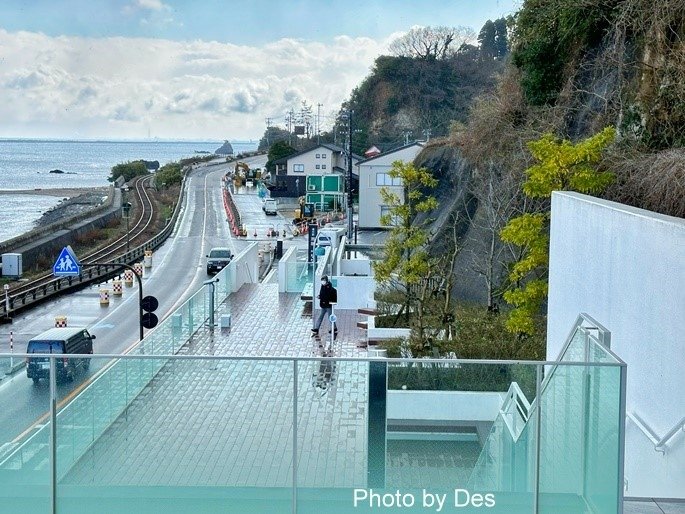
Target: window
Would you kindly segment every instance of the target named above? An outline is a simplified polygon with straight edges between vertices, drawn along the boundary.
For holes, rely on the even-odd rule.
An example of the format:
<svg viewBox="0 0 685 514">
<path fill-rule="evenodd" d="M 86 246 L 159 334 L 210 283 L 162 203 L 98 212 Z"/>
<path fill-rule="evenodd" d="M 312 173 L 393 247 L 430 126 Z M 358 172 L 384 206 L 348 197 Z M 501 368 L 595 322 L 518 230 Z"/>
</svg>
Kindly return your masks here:
<svg viewBox="0 0 685 514">
<path fill-rule="evenodd" d="M 293 167 L 293 172 L 304 172 L 304 164 L 294 164 Z"/>
<path fill-rule="evenodd" d="M 321 158 L 324 159 L 327 157 L 327 154 L 323 153 L 322 155 L 321 153 Z"/>
<path fill-rule="evenodd" d="M 321 166 L 318 164 L 316 164 L 315 168 L 317 169 L 321 169 Z"/>
<path fill-rule="evenodd" d="M 326 164 L 322 164 L 321 167 L 321 169 L 326 169 Z"/>
<path fill-rule="evenodd" d="M 396 215 L 392 216 L 392 207 L 385 205 L 380 205 L 380 213 L 381 217 L 384 216 L 390 216 L 390 225 L 385 226 L 396 226 L 400 224 L 400 218 Z"/>
<path fill-rule="evenodd" d="M 316 154 L 316 158 L 319 159 L 320 158 L 320 154 Z"/>
<path fill-rule="evenodd" d="M 385 173 L 376 173 L 376 186 L 402 186 L 402 181 L 400 177 L 392 178 L 389 174 Z"/>
</svg>

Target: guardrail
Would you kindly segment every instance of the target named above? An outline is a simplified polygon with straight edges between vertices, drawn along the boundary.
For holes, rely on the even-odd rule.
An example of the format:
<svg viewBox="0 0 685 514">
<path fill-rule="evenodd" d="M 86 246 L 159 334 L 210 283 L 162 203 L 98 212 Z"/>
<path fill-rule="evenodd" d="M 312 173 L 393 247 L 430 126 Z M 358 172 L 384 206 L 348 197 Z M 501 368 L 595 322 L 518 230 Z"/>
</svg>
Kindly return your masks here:
<svg viewBox="0 0 685 514">
<path fill-rule="evenodd" d="M 117 275 L 121 272 L 119 267 L 115 266 L 110 269 L 106 266 L 98 269 L 90 268 L 85 270 L 77 277 L 68 277 L 58 278 L 18 294 L 9 297 L 9 311 L 4 298 L 0 298 L 0 318 L 8 317 L 13 313 L 18 312 L 47 299 L 68 292 L 73 292 L 95 282 L 103 282 Z M 149 240 L 111 261 L 111 264 L 130 264 L 143 258 L 145 250 L 159 248 L 172 232 L 179 215 L 183 199 L 185 195 L 185 177 L 184 177 L 171 220 L 167 224 L 164 229 Z"/>
</svg>

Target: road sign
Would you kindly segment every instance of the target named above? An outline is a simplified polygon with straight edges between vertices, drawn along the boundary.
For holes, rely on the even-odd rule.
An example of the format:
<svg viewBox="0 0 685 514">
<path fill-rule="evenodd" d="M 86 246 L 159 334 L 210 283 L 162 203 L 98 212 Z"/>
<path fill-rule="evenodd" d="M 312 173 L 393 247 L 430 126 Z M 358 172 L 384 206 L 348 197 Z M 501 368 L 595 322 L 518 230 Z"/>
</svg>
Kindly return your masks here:
<svg viewBox="0 0 685 514">
<path fill-rule="evenodd" d="M 142 317 L 142 326 L 148 329 L 154 328 L 158 323 L 158 318 L 154 313 L 150 312 L 146 312 Z"/>
<path fill-rule="evenodd" d="M 331 323 L 335 323 L 337 320 L 337 316 L 335 314 L 331 314 L 330 316 L 329 314 L 329 320 Z"/>
<path fill-rule="evenodd" d="M 81 271 L 81 265 L 71 247 L 69 245 L 63 248 L 53 266 L 53 275 L 57 277 L 74 276 L 80 275 Z"/>
<path fill-rule="evenodd" d="M 159 307 L 159 303 L 156 297 L 152 296 L 145 296 L 141 302 L 141 306 L 143 310 L 150 313 L 155 311 Z"/>
</svg>

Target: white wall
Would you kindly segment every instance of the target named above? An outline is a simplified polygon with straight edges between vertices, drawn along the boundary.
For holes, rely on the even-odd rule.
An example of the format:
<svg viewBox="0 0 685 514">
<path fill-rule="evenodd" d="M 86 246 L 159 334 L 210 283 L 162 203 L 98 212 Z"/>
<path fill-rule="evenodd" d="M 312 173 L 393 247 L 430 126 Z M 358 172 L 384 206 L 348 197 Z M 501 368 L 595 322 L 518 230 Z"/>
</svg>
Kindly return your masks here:
<svg viewBox="0 0 685 514">
<path fill-rule="evenodd" d="M 369 277 L 357 276 L 359 277 L 341 275 L 335 277 L 338 296 L 338 302 L 336 306 L 337 309 L 356 309 L 369 307 L 374 295 L 376 286 L 374 277 Z"/>
<path fill-rule="evenodd" d="M 627 412 L 636 414 L 661 438 L 685 415 L 685 220 L 661 215 L 575 193 L 556 192 L 552 198 L 547 357 L 551 360 L 557 357 L 574 320 L 580 312 L 587 312 L 611 331 L 612 350 L 627 363 Z M 632 421 L 627 421 L 625 473 L 627 482 L 626 496 L 672 498 L 685 498 L 685 431 L 681 430 L 669 441 L 664 455 L 655 451 L 654 446 Z"/>
<path fill-rule="evenodd" d="M 381 173 L 388 173 L 394 161 L 412 162 L 424 146 L 416 144 L 395 151 L 380 155 L 358 165 L 359 183 L 359 219 L 358 223 L 360 228 L 377 228 L 382 227 L 380 222 L 381 210 L 383 203 L 380 192 L 383 186 L 376 186 L 376 174 Z M 402 186 L 385 186 L 390 190 L 402 198 L 403 190 Z"/>
<path fill-rule="evenodd" d="M 237 292 L 244 283 L 257 283 L 259 280 L 259 270 L 258 257 L 259 247 L 255 241 L 233 258 L 231 264 L 235 265 L 228 271 L 233 273 L 232 279 L 234 287 L 232 291 Z"/>
<path fill-rule="evenodd" d="M 287 249 L 278 263 L 278 273 L 279 293 L 287 293 L 287 281 L 288 271 L 292 272 L 297 263 L 297 246 L 292 246 Z"/>
<path fill-rule="evenodd" d="M 491 392 L 432 391 L 400 391 L 392 390 L 387 392 L 387 419 L 397 420 L 401 419 L 442 421 L 494 421 L 504 400 L 505 393 Z"/>
</svg>

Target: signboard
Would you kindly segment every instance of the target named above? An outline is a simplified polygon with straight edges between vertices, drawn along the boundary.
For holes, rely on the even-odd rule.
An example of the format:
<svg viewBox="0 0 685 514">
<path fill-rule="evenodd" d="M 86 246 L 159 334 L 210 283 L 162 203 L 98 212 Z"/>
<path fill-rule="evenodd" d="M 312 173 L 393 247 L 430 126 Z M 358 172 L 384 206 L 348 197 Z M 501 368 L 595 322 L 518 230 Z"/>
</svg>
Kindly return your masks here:
<svg viewBox="0 0 685 514">
<path fill-rule="evenodd" d="M 315 223 L 308 223 L 308 262 L 314 263 L 316 257 L 314 251 L 316 243 L 316 240 L 318 232 L 318 225 Z"/>
<path fill-rule="evenodd" d="M 159 303 L 156 297 L 149 295 L 143 298 L 141 302 L 141 306 L 144 311 L 149 312 L 153 312 L 159 307 Z"/>
<path fill-rule="evenodd" d="M 143 314 L 142 319 L 142 326 L 148 329 L 154 328 L 158 323 L 158 318 L 154 313 L 150 312 L 147 312 Z"/>
<path fill-rule="evenodd" d="M 54 264 L 52 270 L 55 277 L 75 276 L 81 275 L 81 265 L 70 246 L 69 245 L 63 248 Z"/>
</svg>

